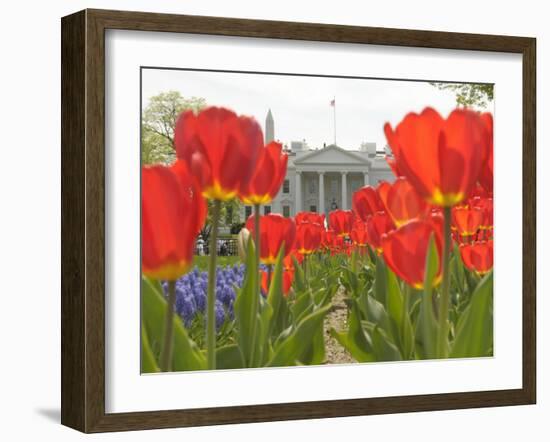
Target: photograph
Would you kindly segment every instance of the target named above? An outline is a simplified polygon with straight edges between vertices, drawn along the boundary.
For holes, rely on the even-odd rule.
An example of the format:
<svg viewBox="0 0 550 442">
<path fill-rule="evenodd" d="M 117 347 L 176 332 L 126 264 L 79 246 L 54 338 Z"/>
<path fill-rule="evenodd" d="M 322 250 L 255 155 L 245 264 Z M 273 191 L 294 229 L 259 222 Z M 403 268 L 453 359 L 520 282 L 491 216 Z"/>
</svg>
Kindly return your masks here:
<svg viewBox="0 0 550 442">
<path fill-rule="evenodd" d="M 0 442 L 196 442 L 337 442 L 341 439 L 410 442 L 550 442 L 550 384 L 543 374 L 550 372 L 550 296 L 550 235 L 544 227 L 550 223 L 550 172 L 550 81 L 550 17 L 541 1 L 525 0 L 511 8 L 504 2 L 463 1 L 448 8 L 436 0 L 375 2 L 221 1 L 24 0 L 3 3 L 1 91 L 3 110 L 2 230 L 2 353 Z"/>
<path fill-rule="evenodd" d="M 493 357 L 493 118 L 495 105 L 494 84 L 410 79 L 333 76 L 312 73 L 227 71 L 142 65 L 140 72 L 141 102 L 140 116 L 141 200 L 141 329 L 141 375 L 194 371 L 398 362 L 444 359 Z"/>
</svg>

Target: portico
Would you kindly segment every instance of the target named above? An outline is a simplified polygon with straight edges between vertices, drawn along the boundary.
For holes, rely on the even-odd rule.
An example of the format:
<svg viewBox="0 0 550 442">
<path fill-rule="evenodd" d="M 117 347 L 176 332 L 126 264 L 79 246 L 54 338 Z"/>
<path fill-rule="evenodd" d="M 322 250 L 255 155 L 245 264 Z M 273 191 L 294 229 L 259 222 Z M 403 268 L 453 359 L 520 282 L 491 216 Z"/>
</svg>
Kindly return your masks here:
<svg viewBox="0 0 550 442">
<path fill-rule="evenodd" d="M 394 181 L 393 175 L 382 154 L 377 154 L 375 146 L 367 146 L 371 150 L 348 150 L 332 145 L 319 149 L 294 149 L 289 152 L 289 157 L 286 176 L 280 191 L 271 204 L 263 206 L 263 213 L 280 213 L 284 216 L 293 216 L 300 211 L 311 211 L 327 215 L 331 211 L 337 209 L 348 210 L 352 208 L 352 198 L 355 191 L 365 185 L 377 185 L 380 180 Z M 246 219 L 252 212 L 252 206 L 246 206 L 243 211 Z"/>
<path fill-rule="evenodd" d="M 325 213 L 338 208 L 346 210 L 351 209 L 351 200 L 353 192 L 364 185 L 368 184 L 368 171 L 362 171 L 338 170 L 327 167 L 325 170 L 314 171 L 310 170 L 295 170 L 295 198 L 296 204 L 295 211 L 315 211 L 319 213 Z"/>
<path fill-rule="evenodd" d="M 367 152 L 345 150 L 337 146 L 329 146 L 322 149 L 306 151 L 297 153 L 290 166 L 287 175 L 293 177 L 294 199 L 295 203 L 293 212 L 310 211 L 327 214 L 331 211 L 337 209 L 351 210 L 353 193 L 362 186 L 369 184 L 369 175 L 380 175 L 373 168 L 374 158 L 370 159 Z M 388 166 L 384 164 L 384 168 L 386 171 Z"/>
</svg>

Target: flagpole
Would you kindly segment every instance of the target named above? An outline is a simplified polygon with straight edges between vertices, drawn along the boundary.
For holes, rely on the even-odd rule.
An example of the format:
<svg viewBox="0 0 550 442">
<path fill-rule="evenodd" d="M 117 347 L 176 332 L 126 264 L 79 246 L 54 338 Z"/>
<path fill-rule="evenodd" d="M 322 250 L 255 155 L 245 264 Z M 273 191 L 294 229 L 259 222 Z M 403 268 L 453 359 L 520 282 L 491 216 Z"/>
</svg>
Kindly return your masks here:
<svg viewBox="0 0 550 442">
<path fill-rule="evenodd" d="M 333 109 L 334 127 L 334 143 L 335 147 L 337 145 L 336 138 L 336 106 L 335 97 L 334 95 L 333 102 Z"/>
</svg>

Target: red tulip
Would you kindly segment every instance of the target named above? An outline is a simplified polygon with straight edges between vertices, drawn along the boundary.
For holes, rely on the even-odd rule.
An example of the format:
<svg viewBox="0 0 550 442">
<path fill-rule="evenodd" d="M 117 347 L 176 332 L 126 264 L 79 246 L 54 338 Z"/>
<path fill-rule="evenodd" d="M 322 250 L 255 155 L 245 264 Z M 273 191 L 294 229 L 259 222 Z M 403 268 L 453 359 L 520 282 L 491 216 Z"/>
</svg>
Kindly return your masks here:
<svg viewBox="0 0 550 442">
<path fill-rule="evenodd" d="M 291 288 L 294 277 L 294 270 L 288 270 L 284 269 L 283 272 L 283 288 L 282 286 L 284 296 L 288 296 Z M 268 285 L 268 272 L 264 271 L 261 271 L 261 281 L 262 293 L 267 296 L 271 282 L 270 280 Z"/>
<path fill-rule="evenodd" d="M 469 200 L 471 200 L 477 198 L 488 198 L 492 197 L 492 193 L 487 192 L 481 185 L 482 184 L 477 183 L 474 187 L 471 194 L 470 193 Z"/>
<path fill-rule="evenodd" d="M 377 192 L 382 203 L 383 210 L 387 210 L 387 202 L 388 194 L 391 188 L 392 188 L 392 184 L 386 181 L 380 181 L 376 188 Z"/>
<path fill-rule="evenodd" d="M 300 212 L 295 215 L 295 221 L 296 225 L 306 222 L 317 224 L 321 226 L 325 225 L 325 214 L 319 214 L 315 212 Z"/>
<path fill-rule="evenodd" d="M 313 253 L 319 248 L 323 229 L 319 224 L 307 222 L 302 222 L 296 226 L 296 238 L 295 247 L 300 254 L 307 255 Z"/>
<path fill-rule="evenodd" d="M 460 246 L 460 252 L 464 265 L 470 270 L 482 275 L 491 270 L 493 266 L 493 240 L 477 242 L 471 244 L 464 244 Z"/>
<path fill-rule="evenodd" d="M 377 212 L 385 210 L 383 203 L 376 189 L 371 186 L 365 186 L 354 192 L 352 199 L 352 207 L 355 214 L 364 221 L 367 221 L 367 218 Z"/>
<path fill-rule="evenodd" d="M 482 235 L 479 239 L 488 240 L 493 240 L 494 231 L 494 227 L 492 226 L 489 227 L 484 229 L 479 230 L 481 231 L 479 232 L 483 234 Z"/>
<path fill-rule="evenodd" d="M 464 206 L 453 207 L 452 214 L 452 222 L 458 233 L 461 237 L 475 235 L 480 227 L 484 218 L 482 211 L 478 207 L 471 208 Z"/>
<path fill-rule="evenodd" d="M 366 225 L 367 231 L 367 236 L 369 240 L 369 244 L 379 253 L 383 252 L 382 251 L 382 236 L 388 233 L 394 229 L 394 225 L 391 219 L 387 213 L 383 212 L 378 212 L 367 219 Z"/>
<path fill-rule="evenodd" d="M 344 238 L 336 234 L 333 230 L 329 229 L 330 230 L 323 230 L 321 237 L 321 247 L 327 251 L 330 251 L 332 256 L 337 252 L 343 247 L 344 243 Z"/>
<path fill-rule="evenodd" d="M 337 235 L 342 236 L 348 236 L 351 231 L 353 225 L 354 217 L 353 212 L 349 210 L 345 210 L 337 209 L 329 213 L 329 223 L 330 227 Z"/>
<path fill-rule="evenodd" d="M 283 266 L 285 270 L 294 270 L 294 263 L 293 258 L 300 264 L 302 263 L 304 258 L 303 255 L 297 252 L 296 249 L 293 249 L 290 254 L 287 255 L 283 260 Z"/>
<path fill-rule="evenodd" d="M 452 240 L 453 241 L 458 244 L 460 244 L 462 243 L 461 238 L 457 231 L 455 231 L 457 230 L 452 228 L 451 232 L 451 236 Z"/>
<path fill-rule="evenodd" d="M 392 218 L 397 227 L 415 218 L 421 218 L 427 213 L 428 207 L 422 198 L 418 194 L 411 184 L 405 178 L 399 177 L 388 190 L 385 203 L 387 211 Z"/>
<path fill-rule="evenodd" d="M 210 107 L 195 115 L 191 110 L 181 114 L 176 124 L 174 138 L 177 157 L 186 162 L 190 170 L 198 179 L 204 196 L 208 198 L 225 201 L 234 198 L 242 186 L 250 181 L 255 169 L 258 155 L 263 147 L 263 137 L 261 128 L 253 118 L 238 116 L 233 112 L 224 108 Z"/>
<path fill-rule="evenodd" d="M 470 200 L 470 204 L 474 207 L 480 209 L 483 215 L 483 219 L 481 223 L 481 229 L 488 229 L 492 228 L 494 224 L 493 217 L 494 216 L 493 211 L 493 198 L 474 198 Z"/>
<path fill-rule="evenodd" d="M 491 113 L 485 113 L 481 115 L 482 122 L 484 123 L 489 134 L 489 146 L 484 164 L 483 165 L 479 178 L 479 182 L 487 192 L 492 193 L 493 191 L 493 119 Z"/>
<path fill-rule="evenodd" d="M 367 246 L 369 242 L 368 234 L 366 224 L 358 219 L 354 224 L 352 230 L 350 234 L 351 239 L 354 245 L 359 246 Z"/>
<path fill-rule="evenodd" d="M 292 284 L 294 277 L 294 271 L 287 270 L 283 270 L 283 294 L 287 296 L 292 286 Z"/>
<path fill-rule="evenodd" d="M 286 270 L 293 270 L 294 268 L 294 263 L 292 258 L 293 254 L 292 253 L 284 257 L 283 262 L 283 268 Z"/>
<path fill-rule="evenodd" d="M 255 168 L 252 175 L 248 181 L 242 181 L 239 196 L 245 204 L 265 204 L 271 201 L 278 193 L 286 174 L 288 155 L 282 152 L 282 145 L 276 142 L 272 142 L 264 148 L 260 149 Z"/>
<path fill-rule="evenodd" d="M 296 226 L 291 218 L 286 218 L 279 214 L 271 213 L 260 217 L 260 259 L 263 264 L 275 264 L 279 251 L 284 243 L 284 256 L 287 256 L 293 248 L 296 232 Z M 250 232 L 252 238 L 255 238 L 255 223 L 254 215 L 251 215 L 246 222 L 245 226 Z"/>
<path fill-rule="evenodd" d="M 332 243 L 330 250 L 331 254 L 331 256 L 333 256 L 340 253 L 346 249 L 346 242 L 343 236 L 335 235 L 334 235 Z"/>
<path fill-rule="evenodd" d="M 321 241 L 321 247 L 325 249 L 330 250 L 331 249 L 333 245 L 334 239 L 336 236 L 335 232 L 332 229 L 322 230 Z"/>
<path fill-rule="evenodd" d="M 430 222 L 431 222 L 437 232 L 443 232 L 444 230 L 444 216 L 442 213 L 438 212 L 433 212 L 429 214 L 429 215 L 426 219 Z"/>
<path fill-rule="evenodd" d="M 394 157 L 386 155 L 385 160 L 395 176 L 396 177 L 404 176 L 403 175 L 399 169 L 396 161 Z"/>
<path fill-rule="evenodd" d="M 393 272 L 408 284 L 417 289 L 423 288 L 425 275 L 426 260 L 430 238 L 434 237 L 440 265 L 432 286 L 438 284 L 441 278 L 442 236 L 441 225 L 429 219 L 425 220 L 413 220 L 384 236 L 382 240 L 383 256 L 386 263 Z"/>
<path fill-rule="evenodd" d="M 445 207 L 457 205 L 469 196 L 478 179 L 489 148 L 490 135 L 486 125 L 478 113 L 465 109 L 455 109 L 445 121 L 433 108 L 427 108 L 420 115 L 411 112 L 399 123 L 394 131 L 388 122 L 384 127 L 386 137 L 395 157 L 398 168 L 422 197 L 432 204 Z"/>
<path fill-rule="evenodd" d="M 355 248 L 354 248 L 353 244 L 348 243 L 344 243 L 344 245 L 342 249 L 341 249 L 343 254 L 345 254 L 349 257 L 351 257 L 352 253 Z M 364 251 L 364 247 L 360 247 L 363 249 Z"/>
<path fill-rule="evenodd" d="M 444 216 L 443 211 L 441 207 L 433 206 L 430 209 L 430 215 L 438 215 L 442 217 Z"/>
<path fill-rule="evenodd" d="M 204 223 L 206 215 L 206 203 L 201 195 L 198 184 L 181 161 L 177 161 L 173 166 L 155 166 L 142 168 L 142 205 L 141 209 L 142 221 L 142 270 L 145 275 L 153 279 L 174 281 L 190 269 L 192 262 L 196 236 Z"/>
</svg>

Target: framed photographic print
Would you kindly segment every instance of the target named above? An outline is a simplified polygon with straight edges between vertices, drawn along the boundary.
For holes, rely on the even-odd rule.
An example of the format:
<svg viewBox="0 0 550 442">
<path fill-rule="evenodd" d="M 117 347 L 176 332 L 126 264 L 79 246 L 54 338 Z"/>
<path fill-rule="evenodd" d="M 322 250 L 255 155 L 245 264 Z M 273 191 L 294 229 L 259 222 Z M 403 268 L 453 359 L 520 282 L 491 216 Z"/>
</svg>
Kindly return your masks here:
<svg viewBox="0 0 550 442">
<path fill-rule="evenodd" d="M 62 423 L 85 432 L 94 432 L 408 412 L 536 403 L 535 295 L 536 277 L 535 38 L 95 10 L 87 10 L 62 18 Z"/>
</svg>

